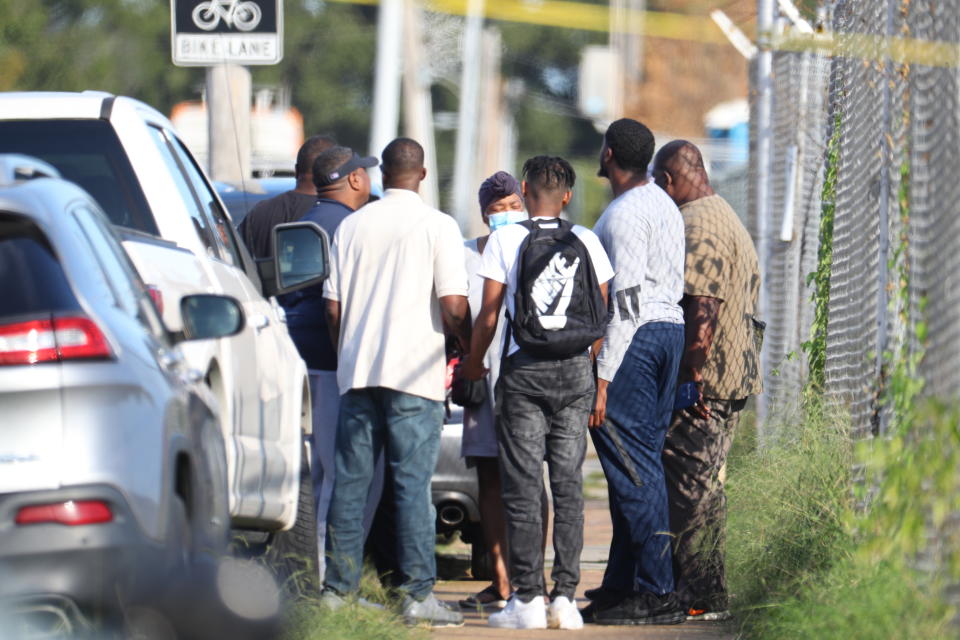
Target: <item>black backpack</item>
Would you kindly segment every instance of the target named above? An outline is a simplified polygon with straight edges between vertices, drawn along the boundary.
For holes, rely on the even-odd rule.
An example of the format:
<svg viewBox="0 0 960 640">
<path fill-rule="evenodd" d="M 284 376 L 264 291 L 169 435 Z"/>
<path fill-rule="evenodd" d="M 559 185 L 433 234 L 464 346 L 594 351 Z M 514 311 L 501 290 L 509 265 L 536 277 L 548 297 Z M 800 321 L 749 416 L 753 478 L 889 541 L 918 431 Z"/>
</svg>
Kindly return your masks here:
<svg viewBox="0 0 960 640">
<path fill-rule="evenodd" d="M 559 218 L 555 220 L 528 220 L 519 223 L 531 231 L 520 246 L 517 263 L 517 285 L 513 317 L 508 318 L 513 338 L 524 352 L 540 358 L 564 358 L 584 352 L 593 342 L 604 335 L 608 319 L 608 314 L 588 249 L 574 232 L 572 224 Z"/>
</svg>

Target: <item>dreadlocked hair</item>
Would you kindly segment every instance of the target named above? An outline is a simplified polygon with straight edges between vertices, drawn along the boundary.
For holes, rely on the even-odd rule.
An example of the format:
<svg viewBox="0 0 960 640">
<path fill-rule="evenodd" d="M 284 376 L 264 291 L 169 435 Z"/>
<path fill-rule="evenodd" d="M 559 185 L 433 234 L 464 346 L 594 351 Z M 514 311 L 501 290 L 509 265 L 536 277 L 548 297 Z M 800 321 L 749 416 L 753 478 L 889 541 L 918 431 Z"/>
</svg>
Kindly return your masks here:
<svg viewBox="0 0 960 640">
<path fill-rule="evenodd" d="M 576 178 L 575 172 L 570 163 L 560 157 L 554 156 L 539 155 L 526 160 L 522 168 L 522 177 L 529 185 L 551 191 L 559 190 L 564 191 L 572 189 Z"/>
</svg>

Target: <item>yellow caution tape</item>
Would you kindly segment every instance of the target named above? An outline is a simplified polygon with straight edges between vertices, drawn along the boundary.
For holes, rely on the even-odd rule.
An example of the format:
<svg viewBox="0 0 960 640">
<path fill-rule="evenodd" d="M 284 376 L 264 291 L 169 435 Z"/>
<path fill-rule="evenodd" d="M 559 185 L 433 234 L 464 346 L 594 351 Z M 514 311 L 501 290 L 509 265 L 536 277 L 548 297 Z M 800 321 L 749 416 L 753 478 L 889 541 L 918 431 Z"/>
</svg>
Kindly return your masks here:
<svg viewBox="0 0 960 640">
<path fill-rule="evenodd" d="M 850 33 L 824 33 L 809 35 L 787 35 L 774 38 L 771 44 L 774 50 L 801 52 L 806 51 L 815 51 L 824 55 L 848 57 L 881 62 L 888 60 L 897 63 L 905 63 L 929 66 L 954 68 L 960 66 L 960 44 L 949 42 L 898 37 L 889 37 L 866 34 Z"/>
<path fill-rule="evenodd" d="M 620 10 L 615 24 L 611 25 L 610 7 L 605 4 L 590 4 L 568 0 L 485 0 L 484 17 L 495 20 L 603 32 L 611 31 L 653 37 L 716 44 L 730 44 L 714 22 L 706 17 L 669 12 Z M 898 63 L 909 63 L 937 67 L 960 67 L 960 43 L 853 33 L 823 33 L 807 35 L 790 32 L 769 39 L 769 46 L 775 50 L 800 52 L 815 51 L 825 55 L 849 57 L 881 62 L 888 60 Z M 424 8 L 441 13 L 466 15 L 468 0 L 424 0 Z M 326 0 L 330 2 L 369 5 L 378 5 L 380 0 Z"/>
<path fill-rule="evenodd" d="M 483 14 L 488 19 L 592 31 L 607 32 L 611 30 L 611 21 L 609 5 L 591 4 L 566 0 L 543 0 L 527 2 L 512 0 L 486 0 Z M 631 10 L 625 9 L 618 13 L 617 24 L 612 26 L 615 32 L 653 37 L 721 44 L 728 44 L 724 35 L 709 18 L 675 13 Z M 455 15 L 466 15 L 468 0 L 425 0 L 424 6 L 427 10 Z M 327 0 L 334 2 L 369 5 L 378 5 L 380 0 Z"/>
</svg>

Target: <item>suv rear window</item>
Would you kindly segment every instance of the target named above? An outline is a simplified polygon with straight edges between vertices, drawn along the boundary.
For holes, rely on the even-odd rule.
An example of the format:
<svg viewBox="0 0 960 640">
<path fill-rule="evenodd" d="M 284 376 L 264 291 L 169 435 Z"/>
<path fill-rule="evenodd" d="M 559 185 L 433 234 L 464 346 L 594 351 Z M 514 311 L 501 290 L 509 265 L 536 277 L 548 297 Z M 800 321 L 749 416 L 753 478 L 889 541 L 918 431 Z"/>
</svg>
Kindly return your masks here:
<svg viewBox="0 0 960 640">
<path fill-rule="evenodd" d="M 0 153 L 19 153 L 39 158 L 55 166 L 65 179 L 75 182 L 87 191 L 99 204 L 113 224 L 158 236 L 158 231 L 139 183 L 115 133 L 108 122 L 98 120 L 0 120 Z"/>
<path fill-rule="evenodd" d="M 3 276 L 3 294 L 0 298 L 0 318 L 31 316 L 52 312 L 79 310 L 80 307 L 60 264 L 44 234 L 30 221 L 24 217 L 0 212 L 0 272 Z"/>
</svg>

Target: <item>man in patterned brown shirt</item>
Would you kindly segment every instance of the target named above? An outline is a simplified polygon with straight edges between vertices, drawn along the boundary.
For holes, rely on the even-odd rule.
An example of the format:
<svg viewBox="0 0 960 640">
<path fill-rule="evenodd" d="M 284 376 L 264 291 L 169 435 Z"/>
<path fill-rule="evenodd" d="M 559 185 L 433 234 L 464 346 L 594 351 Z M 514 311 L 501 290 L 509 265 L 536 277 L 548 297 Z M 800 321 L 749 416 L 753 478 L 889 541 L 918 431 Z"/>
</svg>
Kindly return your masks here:
<svg viewBox="0 0 960 640">
<path fill-rule="evenodd" d="M 729 618 L 723 559 L 726 502 L 723 487 L 723 470 L 740 413 L 748 396 L 761 392 L 758 345 L 754 337 L 760 278 L 757 255 L 749 234 L 729 204 L 710 187 L 699 149 L 688 141 L 679 140 L 666 144 L 655 157 L 653 173 L 656 183 L 668 193 L 680 209 L 684 219 L 686 243 L 683 306 L 686 336 L 678 383 L 692 390 L 686 407 L 675 411 L 666 439 L 663 456 L 670 511 L 670 526 L 675 538 L 674 569 L 677 591 L 689 619 L 718 620 Z"/>
</svg>

